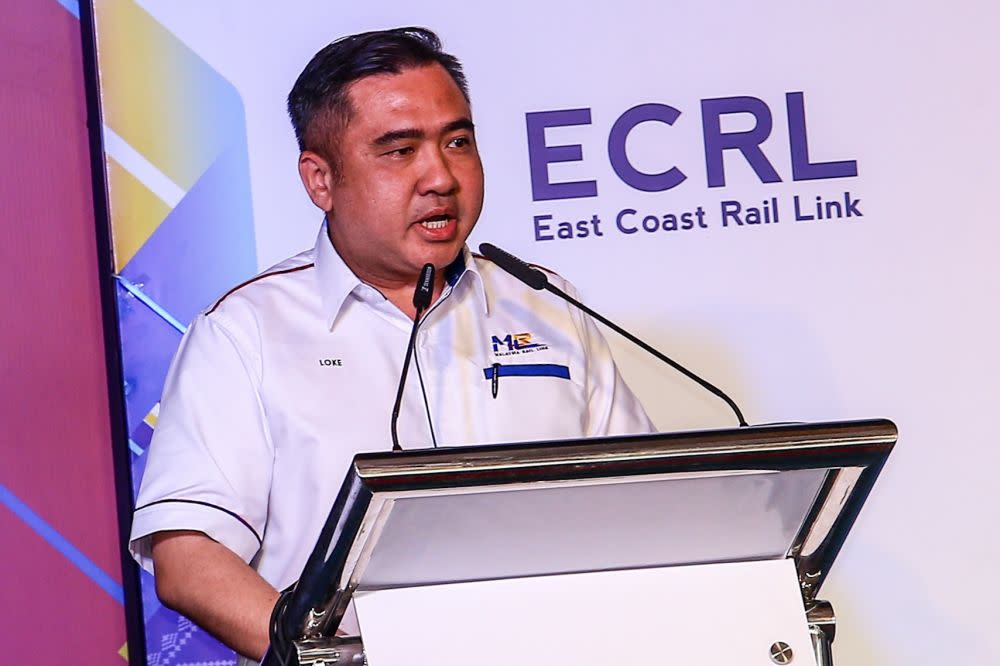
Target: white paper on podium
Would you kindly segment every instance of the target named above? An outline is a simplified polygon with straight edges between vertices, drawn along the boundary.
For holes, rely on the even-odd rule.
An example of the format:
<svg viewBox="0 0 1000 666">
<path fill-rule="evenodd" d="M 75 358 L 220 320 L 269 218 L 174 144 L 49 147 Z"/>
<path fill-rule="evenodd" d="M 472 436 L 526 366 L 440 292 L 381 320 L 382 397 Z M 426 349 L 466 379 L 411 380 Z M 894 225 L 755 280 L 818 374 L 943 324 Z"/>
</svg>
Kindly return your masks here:
<svg viewBox="0 0 1000 666">
<path fill-rule="evenodd" d="M 369 666 L 508 666 L 524 664 L 547 664 L 579 666 L 693 664 L 700 666 L 773 666 L 768 650 L 777 640 L 789 644 L 794 654 L 791 666 L 816 666 L 793 561 L 781 559 L 762 561 L 575 574 L 402 588 L 356 593 L 355 601 Z"/>
</svg>

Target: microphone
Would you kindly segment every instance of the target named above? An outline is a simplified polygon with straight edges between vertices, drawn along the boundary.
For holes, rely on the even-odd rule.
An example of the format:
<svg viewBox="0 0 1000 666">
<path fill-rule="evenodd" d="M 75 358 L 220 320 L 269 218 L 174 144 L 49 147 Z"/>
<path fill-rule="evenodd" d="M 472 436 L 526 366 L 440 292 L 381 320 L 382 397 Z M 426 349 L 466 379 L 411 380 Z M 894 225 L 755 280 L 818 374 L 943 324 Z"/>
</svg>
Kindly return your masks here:
<svg viewBox="0 0 1000 666">
<path fill-rule="evenodd" d="M 535 290 L 546 290 L 563 299 L 613 330 L 704 388 L 724 401 L 736 415 L 740 428 L 748 426 L 737 404 L 723 391 L 657 350 L 637 337 L 580 302 L 549 282 L 545 273 L 511 254 L 489 243 L 483 243 L 478 247 L 482 255 L 516 278 Z"/>
<path fill-rule="evenodd" d="M 421 315 L 430 306 L 433 294 L 435 270 L 433 264 L 427 263 L 422 268 L 418 279 L 413 298 L 413 304 L 416 309 L 413 326 L 410 334 L 396 396 L 392 412 L 390 428 L 393 445 L 391 450 L 396 451 L 402 450 L 398 440 L 397 425 L 405 384 L 414 347 L 415 339 L 421 320 Z"/>
</svg>

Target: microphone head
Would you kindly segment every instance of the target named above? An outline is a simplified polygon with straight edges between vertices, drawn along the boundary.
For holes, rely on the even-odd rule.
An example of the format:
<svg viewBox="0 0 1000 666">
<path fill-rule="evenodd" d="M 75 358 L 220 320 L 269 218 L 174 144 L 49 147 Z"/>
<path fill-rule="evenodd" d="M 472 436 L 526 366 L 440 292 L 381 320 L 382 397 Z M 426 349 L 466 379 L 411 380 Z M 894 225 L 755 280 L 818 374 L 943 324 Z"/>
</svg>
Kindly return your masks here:
<svg viewBox="0 0 1000 666">
<path fill-rule="evenodd" d="M 481 254 L 507 272 L 535 290 L 545 289 L 548 285 L 548 279 L 544 272 L 529 265 L 520 259 L 501 249 L 489 243 L 483 243 L 478 246 Z"/>
<path fill-rule="evenodd" d="M 426 309 L 430 306 L 432 299 L 434 286 L 435 268 L 433 264 L 427 263 L 423 267 L 418 278 L 417 285 L 414 293 L 413 302 L 416 309 L 421 311 Z"/>
</svg>

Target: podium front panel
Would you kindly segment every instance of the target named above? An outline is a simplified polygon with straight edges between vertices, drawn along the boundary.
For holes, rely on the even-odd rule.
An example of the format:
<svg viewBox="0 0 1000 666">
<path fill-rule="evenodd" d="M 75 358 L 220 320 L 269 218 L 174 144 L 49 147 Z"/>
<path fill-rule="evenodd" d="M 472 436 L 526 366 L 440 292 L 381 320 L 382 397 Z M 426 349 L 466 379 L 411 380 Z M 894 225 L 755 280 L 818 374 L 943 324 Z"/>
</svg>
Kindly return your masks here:
<svg viewBox="0 0 1000 666">
<path fill-rule="evenodd" d="M 816 666 L 792 560 L 765 561 L 631 570 L 488 581 L 358 592 L 355 600 L 369 666 L 505 666 L 525 664 L 547 664 L 581 666 L 652 666 L 675 665 L 720 666 L 774 666 L 770 647 L 779 640 L 787 646 L 782 655 L 792 658 L 788 666 Z"/>
<path fill-rule="evenodd" d="M 731 561 L 784 559 L 824 484 L 826 470 L 793 470 L 777 472 L 708 473 L 523 484 L 480 490 L 413 491 L 388 495 L 392 505 L 383 515 L 378 547 L 357 582 L 358 591 L 482 580 Z"/>
</svg>

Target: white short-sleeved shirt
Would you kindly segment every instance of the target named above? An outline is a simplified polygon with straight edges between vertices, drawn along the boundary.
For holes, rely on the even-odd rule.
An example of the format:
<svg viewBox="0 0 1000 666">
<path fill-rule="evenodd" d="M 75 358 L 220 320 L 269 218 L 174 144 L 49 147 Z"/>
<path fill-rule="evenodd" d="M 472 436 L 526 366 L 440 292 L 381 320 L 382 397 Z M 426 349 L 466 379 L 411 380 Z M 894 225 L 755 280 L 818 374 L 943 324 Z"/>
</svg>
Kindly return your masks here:
<svg viewBox="0 0 1000 666">
<path fill-rule="evenodd" d="M 149 535 L 164 530 L 198 530 L 230 548 L 279 590 L 297 580 L 355 453 L 391 450 L 390 417 L 412 321 L 374 288 L 361 282 L 341 260 L 322 227 L 315 248 L 290 258 L 234 290 L 196 318 L 185 335 L 169 373 L 133 521 L 130 548 L 137 561 L 151 571 Z M 432 447 L 428 411 L 438 447 L 650 432 L 653 425 L 619 375 L 605 340 L 588 317 L 546 292 L 534 291 L 466 248 L 446 273 L 447 286 L 421 323 L 399 420 L 399 439 L 404 449 Z M 573 295 L 573 287 L 553 274 L 552 283 Z"/>
</svg>

